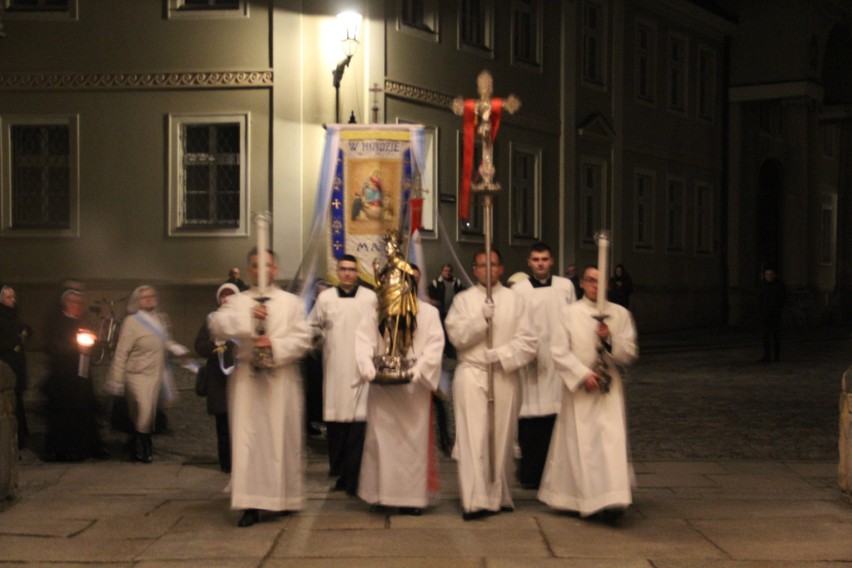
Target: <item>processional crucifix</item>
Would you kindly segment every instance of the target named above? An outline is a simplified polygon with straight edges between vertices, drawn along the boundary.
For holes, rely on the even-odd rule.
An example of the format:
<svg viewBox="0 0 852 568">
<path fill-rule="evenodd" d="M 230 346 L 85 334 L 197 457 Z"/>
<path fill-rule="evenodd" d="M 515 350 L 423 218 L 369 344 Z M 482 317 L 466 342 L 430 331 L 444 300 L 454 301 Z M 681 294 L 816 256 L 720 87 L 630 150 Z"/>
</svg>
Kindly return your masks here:
<svg viewBox="0 0 852 568">
<path fill-rule="evenodd" d="M 510 94 L 506 99 L 492 98 L 493 78 L 486 69 L 477 76 L 478 99 L 465 99 L 458 97 L 453 100 L 452 107 L 454 113 L 463 117 L 464 128 L 463 133 L 464 150 L 459 207 L 459 215 L 464 220 L 469 219 L 470 190 L 482 197 L 485 237 L 486 276 L 486 303 L 493 303 L 491 278 L 492 270 L 491 254 L 493 233 L 492 218 L 494 197 L 501 189 L 500 183 L 494 182 L 493 143 L 498 131 L 503 110 L 513 115 L 520 107 L 520 99 Z M 487 363 L 487 394 L 489 463 L 490 481 L 494 482 L 496 478 L 496 457 L 494 386 L 493 365 Z M 478 167 L 478 176 L 472 180 L 472 169 L 476 136 L 481 144 L 481 161 Z M 486 343 L 488 349 L 493 348 L 493 321 L 488 319 Z"/>
</svg>

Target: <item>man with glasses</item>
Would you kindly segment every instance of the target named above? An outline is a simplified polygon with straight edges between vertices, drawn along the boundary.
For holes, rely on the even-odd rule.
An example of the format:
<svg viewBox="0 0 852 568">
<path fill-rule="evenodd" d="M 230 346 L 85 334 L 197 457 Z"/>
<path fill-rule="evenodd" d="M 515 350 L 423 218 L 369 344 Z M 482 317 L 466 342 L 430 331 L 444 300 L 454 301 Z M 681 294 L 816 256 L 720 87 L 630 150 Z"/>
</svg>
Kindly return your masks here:
<svg viewBox="0 0 852 568">
<path fill-rule="evenodd" d="M 360 380 L 355 357 L 355 340 L 357 327 L 364 318 L 374 317 L 377 307 L 377 297 L 373 291 L 359 285 L 357 258 L 347 253 L 338 261 L 337 268 L 338 285 L 320 293 L 307 321 L 323 339 L 323 415 L 327 428 L 330 476 L 338 476 L 334 490 L 344 490 L 350 496 L 356 495 L 365 436 L 368 392 L 369 384 L 362 384 L 353 388 Z"/>
<path fill-rule="evenodd" d="M 592 266 L 584 270 L 581 281 L 584 297 L 563 309 L 561 321 L 551 343 L 551 352 L 556 370 L 563 384 L 562 400 L 538 496 L 540 500 L 554 508 L 576 512 L 585 517 L 597 514 L 608 519 L 618 518 L 632 502 L 631 487 L 633 476 L 628 460 L 624 394 L 620 368 L 634 363 L 638 357 L 635 327 L 631 314 L 624 307 L 608 302 L 604 303 L 602 315 L 597 305 L 599 276 L 598 269 Z"/>
<path fill-rule="evenodd" d="M 514 442 L 516 437 L 518 401 L 520 394 L 518 370 L 536 356 L 537 338 L 523 299 L 513 291 L 502 286 L 499 280 L 504 271 L 499 252 L 491 250 L 491 275 L 487 271 L 485 251 L 481 250 L 474 255 L 473 272 L 478 284 L 456 296 L 445 321 L 447 335 L 458 351 L 458 365 L 455 373 L 453 391 L 456 432 L 454 456 L 457 460 L 464 519 L 469 520 L 514 509 L 510 489 Z M 489 413 L 487 396 L 489 364 L 493 372 L 495 456 L 489 456 Z M 492 303 L 486 300 L 486 285 L 490 279 L 492 287 Z M 488 348 L 486 339 L 490 321 L 492 329 L 492 347 Z M 495 474 L 492 482 L 489 459 L 494 459 Z"/>
</svg>

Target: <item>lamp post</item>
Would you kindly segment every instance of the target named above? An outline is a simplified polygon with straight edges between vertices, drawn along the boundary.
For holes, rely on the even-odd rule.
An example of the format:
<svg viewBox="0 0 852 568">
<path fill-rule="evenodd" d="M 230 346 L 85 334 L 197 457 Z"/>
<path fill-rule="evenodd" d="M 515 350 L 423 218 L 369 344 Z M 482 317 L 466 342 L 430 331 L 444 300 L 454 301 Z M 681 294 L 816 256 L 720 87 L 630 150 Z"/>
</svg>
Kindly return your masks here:
<svg viewBox="0 0 852 568">
<path fill-rule="evenodd" d="M 333 85 L 335 89 L 335 107 L 336 117 L 335 122 L 340 124 L 340 94 L 339 96 L 340 85 L 345 69 L 349 64 L 356 52 L 359 44 L 358 38 L 358 34 L 362 18 L 360 14 L 348 11 L 337 15 L 338 26 L 340 31 L 341 43 L 344 58 L 340 61 L 332 72 L 333 76 Z"/>
</svg>

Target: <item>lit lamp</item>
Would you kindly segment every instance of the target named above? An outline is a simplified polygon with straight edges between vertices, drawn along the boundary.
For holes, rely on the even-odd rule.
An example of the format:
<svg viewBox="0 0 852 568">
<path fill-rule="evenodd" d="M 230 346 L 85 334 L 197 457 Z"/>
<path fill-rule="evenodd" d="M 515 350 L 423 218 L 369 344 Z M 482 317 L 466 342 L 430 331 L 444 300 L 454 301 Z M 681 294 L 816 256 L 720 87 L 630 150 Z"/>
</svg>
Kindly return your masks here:
<svg viewBox="0 0 852 568">
<path fill-rule="evenodd" d="M 335 122 L 340 124 L 339 101 L 339 90 L 341 81 L 346 68 L 357 51 L 359 43 L 357 39 L 360 25 L 362 21 L 362 16 L 355 12 L 348 11 L 338 14 L 337 19 L 341 41 L 342 50 L 345 58 L 341 60 L 333 71 L 333 85 L 335 89 L 336 98 L 335 102 L 336 118 Z"/>
<path fill-rule="evenodd" d="M 91 350 L 97 339 L 96 335 L 91 331 L 83 329 L 79 329 L 76 336 L 79 354 L 78 372 L 78 376 L 85 378 L 89 377 L 90 358 Z"/>
</svg>

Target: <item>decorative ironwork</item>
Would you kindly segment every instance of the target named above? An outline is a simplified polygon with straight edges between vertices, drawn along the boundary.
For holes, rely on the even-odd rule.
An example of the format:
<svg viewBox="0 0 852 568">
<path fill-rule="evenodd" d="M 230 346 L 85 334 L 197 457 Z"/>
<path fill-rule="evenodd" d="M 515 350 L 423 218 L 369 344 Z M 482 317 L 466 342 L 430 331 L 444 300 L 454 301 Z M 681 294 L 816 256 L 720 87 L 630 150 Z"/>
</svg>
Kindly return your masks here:
<svg viewBox="0 0 852 568">
<path fill-rule="evenodd" d="M 217 88 L 246 88 L 271 87 L 273 83 L 273 73 L 270 69 L 262 71 L 218 71 L 186 72 L 129 72 L 76 74 L 72 73 L 0 73 L 0 90 L 100 90 L 123 89 L 156 89 L 171 88 L 184 89 Z"/>
</svg>

